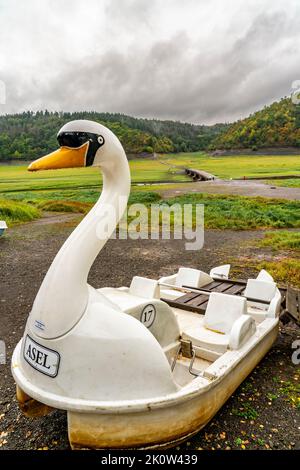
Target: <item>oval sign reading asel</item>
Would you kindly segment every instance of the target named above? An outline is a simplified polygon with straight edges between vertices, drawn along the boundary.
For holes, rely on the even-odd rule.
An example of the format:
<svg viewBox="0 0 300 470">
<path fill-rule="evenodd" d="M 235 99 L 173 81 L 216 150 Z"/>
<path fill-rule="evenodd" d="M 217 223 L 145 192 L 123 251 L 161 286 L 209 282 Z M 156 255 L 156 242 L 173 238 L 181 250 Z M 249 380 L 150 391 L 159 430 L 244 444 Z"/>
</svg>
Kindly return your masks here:
<svg viewBox="0 0 300 470">
<path fill-rule="evenodd" d="M 156 310 L 153 304 L 147 304 L 143 309 L 140 318 L 141 323 L 143 323 L 147 328 L 151 327 L 155 319 L 156 315 Z"/>
</svg>

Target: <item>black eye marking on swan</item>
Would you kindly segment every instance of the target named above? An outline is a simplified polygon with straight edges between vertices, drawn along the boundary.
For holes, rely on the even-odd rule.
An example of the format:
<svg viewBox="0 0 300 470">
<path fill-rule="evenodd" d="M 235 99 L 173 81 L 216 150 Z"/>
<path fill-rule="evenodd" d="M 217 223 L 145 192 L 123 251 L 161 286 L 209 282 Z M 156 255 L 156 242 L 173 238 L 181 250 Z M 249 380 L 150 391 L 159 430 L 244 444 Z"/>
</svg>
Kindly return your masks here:
<svg viewBox="0 0 300 470">
<path fill-rule="evenodd" d="M 101 147 L 105 144 L 105 140 L 103 136 L 97 134 L 86 132 L 75 132 L 61 132 L 57 137 L 58 142 L 60 146 L 63 146 L 73 148 L 78 148 L 88 142 L 89 144 L 87 153 L 86 158 L 86 166 L 90 166 L 93 164 L 96 153 L 100 147 Z"/>
<path fill-rule="evenodd" d="M 105 144 L 105 140 L 103 136 L 101 135 L 91 134 L 92 137 L 89 138 L 89 142 L 90 142 L 86 158 L 86 166 L 90 166 L 93 164 L 95 156 L 99 148 L 103 146 Z"/>
</svg>

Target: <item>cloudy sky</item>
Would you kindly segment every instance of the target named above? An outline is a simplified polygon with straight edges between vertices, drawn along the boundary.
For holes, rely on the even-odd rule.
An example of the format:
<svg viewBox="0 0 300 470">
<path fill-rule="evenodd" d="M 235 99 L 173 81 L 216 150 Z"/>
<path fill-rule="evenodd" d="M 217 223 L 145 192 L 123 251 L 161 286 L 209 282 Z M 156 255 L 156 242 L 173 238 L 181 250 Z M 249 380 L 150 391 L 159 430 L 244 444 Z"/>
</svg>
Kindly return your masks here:
<svg viewBox="0 0 300 470">
<path fill-rule="evenodd" d="M 136 116 L 175 119 L 199 123 L 211 123 L 235 120 L 283 96 L 290 94 L 292 81 L 300 79 L 300 0 L 292 0 L 191 0 L 0 0 L 0 79 L 6 88 L 6 103 L 0 95 L 0 114 L 32 109 L 72 110 L 90 110 L 120 112 Z"/>
</svg>

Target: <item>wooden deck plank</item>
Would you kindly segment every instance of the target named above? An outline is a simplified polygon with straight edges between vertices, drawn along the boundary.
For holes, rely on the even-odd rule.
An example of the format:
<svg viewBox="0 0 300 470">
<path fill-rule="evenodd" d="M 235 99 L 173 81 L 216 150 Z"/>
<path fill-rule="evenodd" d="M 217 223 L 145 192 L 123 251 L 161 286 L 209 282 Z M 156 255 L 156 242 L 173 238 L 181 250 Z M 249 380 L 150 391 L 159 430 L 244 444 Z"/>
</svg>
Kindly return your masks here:
<svg viewBox="0 0 300 470">
<path fill-rule="evenodd" d="M 208 295 L 202 294 L 199 295 L 187 303 L 189 303 L 189 305 L 197 307 L 201 306 L 203 303 L 208 301 Z"/>
<path fill-rule="evenodd" d="M 238 284 L 240 285 L 234 285 L 224 292 L 224 293 L 232 295 L 238 295 L 242 293 L 244 291 L 245 287 L 246 286 L 242 285 Z"/>
<path fill-rule="evenodd" d="M 219 280 L 222 282 L 227 283 L 228 283 L 243 285 L 245 286 L 247 283 L 247 281 L 245 280 L 235 279 L 227 278 L 229 279 L 223 278 Z"/>
<path fill-rule="evenodd" d="M 161 298 L 162 301 L 166 302 L 169 306 L 177 308 L 182 309 L 193 312 L 201 314 L 205 314 L 205 308 L 202 308 L 202 306 L 195 306 L 188 303 L 182 303 L 178 302 L 178 299 L 169 299 Z"/>
<path fill-rule="evenodd" d="M 217 292 L 221 293 L 226 291 L 230 288 L 234 286 L 233 285 L 232 283 L 223 283 L 223 281 L 220 285 L 212 289 L 209 290 L 212 292 Z M 244 286 L 239 286 L 240 289 L 244 288 Z M 205 289 L 205 286 L 204 287 Z"/>
<path fill-rule="evenodd" d="M 171 306 L 194 312 L 201 314 L 205 314 L 209 298 L 209 294 L 212 292 L 217 292 L 232 295 L 243 295 L 246 284 L 246 281 L 237 281 L 229 279 L 227 280 L 216 280 L 199 289 L 188 286 L 182 286 L 195 290 L 199 290 L 199 293 L 195 292 L 192 292 L 181 295 L 179 294 L 177 298 L 172 300 L 163 298 L 161 299 Z M 294 321 L 300 325 L 300 290 L 289 287 L 285 288 L 286 287 L 278 286 L 282 297 L 281 306 L 281 312 L 284 312 L 291 317 Z M 268 304 L 269 302 L 253 299 L 247 299 L 250 300 Z"/>
<path fill-rule="evenodd" d="M 288 287 L 286 297 L 286 309 L 287 311 L 294 320 L 299 324 L 300 324 L 300 291 L 290 287 Z"/>
<path fill-rule="evenodd" d="M 205 313 L 208 303 L 208 298 L 205 302 L 198 306 L 204 311 Z"/>
<path fill-rule="evenodd" d="M 219 280 L 221 281 L 215 281 L 211 282 L 204 287 L 209 290 L 214 288 L 220 285 L 220 283 L 221 285 L 223 281 Z"/>
<path fill-rule="evenodd" d="M 239 285 L 237 285 L 230 283 L 229 284 L 221 282 L 217 286 L 209 288 L 209 287 L 212 283 L 207 285 L 200 288 L 196 288 L 188 286 L 183 286 L 183 287 L 188 289 L 189 288 L 195 290 L 204 291 L 209 293 L 212 292 L 216 292 L 230 294 L 232 295 L 239 294 L 244 291 L 245 287 L 245 285 L 237 284 Z"/>
<path fill-rule="evenodd" d="M 188 294 L 180 295 L 176 298 L 176 301 L 180 303 L 185 304 L 189 302 L 196 297 L 200 296 L 199 295 L 198 293 L 186 293 Z"/>
</svg>

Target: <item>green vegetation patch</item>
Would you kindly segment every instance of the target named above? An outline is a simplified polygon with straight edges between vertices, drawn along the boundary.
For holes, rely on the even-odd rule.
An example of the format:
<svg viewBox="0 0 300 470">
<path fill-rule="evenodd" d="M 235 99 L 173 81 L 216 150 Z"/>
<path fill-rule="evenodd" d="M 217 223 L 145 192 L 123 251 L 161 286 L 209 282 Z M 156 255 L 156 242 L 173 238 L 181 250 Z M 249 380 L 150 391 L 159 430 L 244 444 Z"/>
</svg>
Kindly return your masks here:
<svg viewBox="0 0 300 470">
<path fill-rule="evenodd" d="M 258 265 L 258 269 L 266 269 L 273 277 L 277 282 L 281 282 L 287 284 L 293 285 L 296 287 L 300 287 L 300 259 L 294 258 L 283 258 L 285 259 L 269 262 L 271 261 L 264 261 Z"/>
<path fill-rule="evenodd" d="M 298 382 L 286 381 L 282 381 L 279 390 L 280 394 L 288 401 L 292 404 L 292 406 L 300 410 L 300 385 Z"/>
<path fill-rule="evenodd" d="M 11 225 L 15 223 L 22 222 L 27 222 L 35 219 L 40 216 L 40 212 L 37 208 L 25 203 L 18 202 L 5 200 L 0 200 L 0 219 L 5 220 L 8 225 Z"/>
<path fill-rule="evenodd" d="M 235 408 L 233 408 L 232 413 L 237 416 L 239 416 L 245 419 L 250 420 L 255 420 L 258 416 L 259 415 L 257 411 L 249 402 L 245 402 L 242 406 L 237 409 Z"/>
<path fill-rule="evenodd" d="M 79 112 L 72 113 L 60 112 L 39 111 L 35 113 L 29 111 L 18 114 L 0 116 L 0 160 L 15 159 L 36 159 L 58 147 L 56 136 L 59 129 L 67 122 L 78 119 L 87 119 L 101 123 L 108 127 L 118 136 L 126 151 L 130 154 L 179 151 L 192 151 L 206 148 L 216 136 L 228 128 L 229 124 L 217 124 L 209 126 L 203 125 L 197 125 L 175 121 L 164 121 L 153 119 L 136 118 L 117 113 Z"/>
<path fill-rule="evenodd" d="M 276 250 L 300 250 L 300 232 L 288 231 L 277 231 L 275 232 L 269 232 L 265 233 L 264 237 L 259 243 L 260 246 L 269 246 Z"/>
<path fill-rule="evenodd" d="M 165 202 L 171 205 L 175 203 L 186 204 L 204 204 L 205 212 L 205 228 L 211 228 L 241 230 L 260 228 L 295 228 L 300 227 L 300 202 L 277 199 L 271 199 L 259 197 L 230 196 L 226 195 L 214 195 L 202 193 L 187 194 L 166 200 Z"/>
<path fill-rule="evenodd" d="M 36 204 L 38 208 L 47 211 L 62 212 L 87 213 L 90 209 L 92 207 L 92 203 L 96 201 L 99 196 L 99 193 L 95 193 L 92 198 L 94 200 L 85 202 L 73 200 L 46 200 L 30 199 L 31 204 Z M 130 194 L 129 200 L 128 204 L 142 203 L 147 205 L 158 202 L 161 198 L 159 194 L 154 192 L 144 192 L 142 193 L 134 193 Z"/>
<path fill-rule="evenodd" d="M 166 162 L 170 165 L 178 165 L 184 167 L 201 169 L 210 173 L 220 178 L 231 179 L 252 177 L 279 176 L 300 175 L 300 160 L 299 155 L 255 155 L 251 156 L 242 154 L 231 156 L 215 156 L 200 152 L 184 153 L 165 155 L 160 160 Z M 284 181 L 288 182 L 292 179 L 269 181 L 276 185 L 278 181 Z M 294 180 L 300 182 L 296 177 Z M 295 182 L 293 183 L 297 187 Z"/>
<path fill-rule="evenodd" d="M 293 104 L 291 98 L 285 98 L 272 104 L 244 119 L 239 120 L 231 125 L 225 132 L 220 134 L 213 142 L 211 146 L 214 148 L 223 148 L 227 149 L 238 148 L 252 148 L 254 151 L 261 147 L 273 147 L 300 146 L 299 108 Z"/>
<path fill-rule="evenodd" d="M 53 201 L 49 200 L 51 201 L 43 201 L 38 203 L 37 207 L 45 211 L 62 212 L 87 213 L 91 209 L 91 204 L 73 201 L 69 201 L 59 200 Z"/>
<path fill-rule="evenodd" d="M 149 205 L 153 203 L 164 203 L 168 205 L 182 204 L 203 204 L 205 211 L 205 227 L 212 229 L 222 229 L 243 230 L 261 228 L 300 228 L 300 202 L 268 198 L 204 194 L 206 193 L 190 193 L 163 200 L 156 191 L 132 191 L 129 200 L 129 204 L 138 203 Z M 5 195 L 11 202 L 16 199 L 16 204 L 21 200 L 43 210 L 50 211 L 86 213 L 99 196 L 99 190 L 91 190 L 81 189 L 79 190 L 53 191 L 34 192 L 28 191 L 20 193 L 10 193 Z M 196 223 L 195 212 L 193 218 L 193 227 Z M 173 216 L 171 212 L 171 222 Z"/>
<path fill-rule="evenodd" d="M 300 188 L 300 178 L 289 178 L 285 179 L 281 179 L 269 180 L 265 180 L 264 183 L 274 186 L 289 187 L 296 188 Z M 300 162 L 300 158 L 298 155 L 299 160 Z"/>
<path fill-rule="evenodd" d="M 140 203 L 145 204 L 157 203 L 161 200 L 161 196 L 157 193 L 153 191 L 147 191 L 143 192 L 132 192 L 130 195 L 129 199 L 128 204 Z"/>
</svg>

